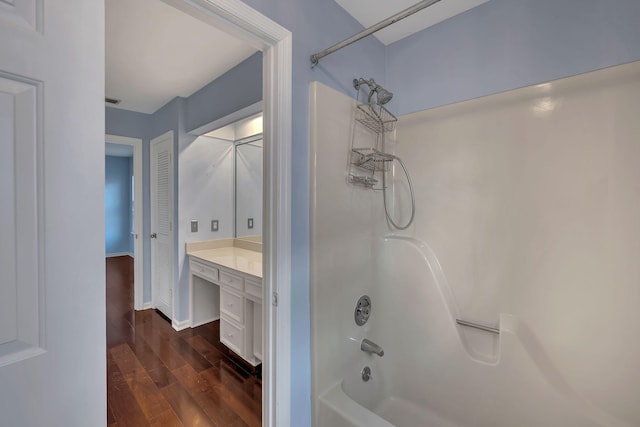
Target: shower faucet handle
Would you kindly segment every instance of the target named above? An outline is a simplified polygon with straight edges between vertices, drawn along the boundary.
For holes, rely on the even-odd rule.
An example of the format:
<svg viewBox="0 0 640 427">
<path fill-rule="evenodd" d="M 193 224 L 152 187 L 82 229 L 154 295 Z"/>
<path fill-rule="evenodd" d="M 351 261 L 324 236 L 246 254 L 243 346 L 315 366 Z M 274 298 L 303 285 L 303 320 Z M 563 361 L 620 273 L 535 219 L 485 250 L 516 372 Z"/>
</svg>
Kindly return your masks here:
<svg viewBox="0 0 640 427">
<path fill-rule="evenodd" d="M 354 318 L 355 322 L 358 326 L 362 326 L 367 322 L 369 317 L 371 313 L 371 301 L 369 296 L 364 295 L 359 298 L 354 311 Z"/>
</svg>

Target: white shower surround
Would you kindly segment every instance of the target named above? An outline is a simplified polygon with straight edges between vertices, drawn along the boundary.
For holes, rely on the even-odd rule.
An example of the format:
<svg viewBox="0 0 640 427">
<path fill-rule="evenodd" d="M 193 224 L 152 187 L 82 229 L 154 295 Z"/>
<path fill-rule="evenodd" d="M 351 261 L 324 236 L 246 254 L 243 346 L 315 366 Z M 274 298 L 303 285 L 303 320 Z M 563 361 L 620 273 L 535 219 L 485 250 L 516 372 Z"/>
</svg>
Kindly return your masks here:
<svg viewBox="0 0 640 427">
<path fill-rule="evenodd" d="M 312 341 L 314 426 L 390 425 L 373 412 L 377 412 L 399 427 L 416 425 L 411 416 L 427 417 L 434 426 L 489 427 L 560 425 L 570 427 L 640 425 L 640 410 L 634 397 L 640 380 L 640 284 L 640 114 L 640 64 L 634 63 L 400 117 L 397 143 L 389 145 L 405 162 L 416 186 L 416 222 L 403 234 L 411 239 L 389 239 L 380 193 L 346 184 L 346 158 L 351 136 L 353 100 L 316 82 L 311 86 L 311 235 Z M 370 323 L 360 328 L 352 321 L 355 303 L 361 294 L 371 295 L 373 308 Z M 499 327 L 501 337 L 455 325 L 456 316 Z M 386 350 L 383 358 L 362 353 L 358 343 L 367 336 Z M 372 367 L 373 379 L 367 384 L 358 379 L 364 364 Z M 406 197 L 406 186 L 399 170 L 395 196 Z M 407 199 L 395 205 L 407 209 Z"/>
</svg>

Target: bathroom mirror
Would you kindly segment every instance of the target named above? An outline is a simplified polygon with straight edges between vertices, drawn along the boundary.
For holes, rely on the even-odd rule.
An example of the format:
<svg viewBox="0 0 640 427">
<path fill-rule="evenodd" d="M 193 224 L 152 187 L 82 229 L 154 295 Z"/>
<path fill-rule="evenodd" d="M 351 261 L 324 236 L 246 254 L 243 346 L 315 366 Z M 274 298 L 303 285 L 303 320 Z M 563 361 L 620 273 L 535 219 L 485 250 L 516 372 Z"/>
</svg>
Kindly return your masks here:
<svg viewBox="0 0 640 427">
<path fill-rule="evenodd" d="M 241 238 L 258 239 L 262 233 L 262 216 L 263 148 L 262 133 L 239 141 L 235 141 L 235 175 L 234 179 L 235 185 L 234 203 L 235 221 L 235 238 Z"/>
<path fill-rule="evenodd" d="M 204 173 L 213 184 L 205 186 L 212 197 L 212 207 L 203 215 L 209 215 L 212 220 L 218 220 L 218 230 L 210 237 L 217 238 L 234 237 L 261 243 L 262 225 L 263 146 L 262 141 L 262 113 L 246 114 L 246 111 L 241 111 L 223 119 L 226 123 L 200 135 L 206 138 L 205 142 L 210 152 L 218 153 Z M 261 107 L 260 103 L 250 108 Z M 190 167 L 194 166 L 192 161 Z"/>
</svg>

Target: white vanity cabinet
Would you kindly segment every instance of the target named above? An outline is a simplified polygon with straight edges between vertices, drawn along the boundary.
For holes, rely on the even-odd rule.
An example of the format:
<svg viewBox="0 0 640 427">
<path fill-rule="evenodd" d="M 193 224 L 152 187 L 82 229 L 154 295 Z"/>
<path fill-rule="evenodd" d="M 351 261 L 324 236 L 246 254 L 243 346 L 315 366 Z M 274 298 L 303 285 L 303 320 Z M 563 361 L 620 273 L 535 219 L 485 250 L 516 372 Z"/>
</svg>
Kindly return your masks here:
<svg viewBox="0 0 640 427">
<path fill-rule="evenodd" d="M 195 252 L 189 255 L 190 317 L 191 326 L 195 327 L 220 318 L 220 340 L 224 345 L 253 366 L 260 364 L 262 360 L 262 280 L 255 265 L 251 268 L 245 261 L 255 255 L 237 248 L 222 248 L 218 250 L 211 250 L 208 254 Z M 221 263 L 230 264 L 230 255 L 226 252 L 230 252 L 237 258 L 232 265 L 238 268 L 232 268 Z M 261 253 L 259 271 L 261 277 Z M 251 271 L 256 274 L 250 274 L 246 271 Z M 212 262 L 217 260 L 222 263 Z"/>
</svg>

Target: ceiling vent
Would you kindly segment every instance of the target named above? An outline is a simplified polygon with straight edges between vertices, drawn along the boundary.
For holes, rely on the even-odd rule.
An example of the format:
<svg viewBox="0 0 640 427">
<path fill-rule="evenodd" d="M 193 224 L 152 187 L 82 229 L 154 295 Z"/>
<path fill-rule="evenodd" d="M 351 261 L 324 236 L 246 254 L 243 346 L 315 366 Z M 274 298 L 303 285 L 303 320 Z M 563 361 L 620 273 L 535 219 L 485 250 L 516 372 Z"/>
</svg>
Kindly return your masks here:
<svg viewBox="0 0 640 427">
<path fill-rule="evenodd" d="M 109 104 L 116 105 L 122 102 L 121 101 L 121 100 L 113 98 L 107 98 L 109 97 L 105 98 L 105 102 Z"/>
</svg>

